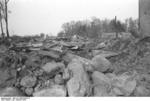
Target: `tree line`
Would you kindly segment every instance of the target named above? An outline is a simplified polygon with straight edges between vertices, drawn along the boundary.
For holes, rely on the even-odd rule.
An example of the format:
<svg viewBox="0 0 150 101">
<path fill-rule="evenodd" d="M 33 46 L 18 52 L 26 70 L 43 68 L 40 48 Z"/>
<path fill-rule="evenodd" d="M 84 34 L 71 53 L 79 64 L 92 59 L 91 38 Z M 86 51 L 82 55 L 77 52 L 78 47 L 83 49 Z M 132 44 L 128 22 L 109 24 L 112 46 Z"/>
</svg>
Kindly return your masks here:
<svg viewBox="0 0 150 101">
<path fill-rule="evenodd" d="M 59 37 L 70 37 L 74 35 L 76 35 L 89 38 L 101 38 L 102 34 L 105 33 L 114 33 L 114 32 L 116 33 L 116 37 L 118 37 L 119 34 L 123 32 L 127 32 L 132 34 L 134 37 L 138 37 L 138 19 L 128 18 L 123 22 L 122 23 L 119 19 L 118 21 L 116 16 L 115 18 L 110 20 L 110 19 L 99 20 L 101 19 L 94 17 L 90 20 L 78 21 L 73 21 L 65 23 L 62 25 L 62 29 L 58 34 Z"/>
<path fill-rule="evenodd" d="M 76 35 L 89 38 L 101 38 L 101 37 L 103 33 L 116 33 L 116 37 L 118 37 L 119 34 L 123 32 L 127 32 L 132 34 L 134 37 L 138 37 L 138 19 L 134 19 L 130 18 L 127 19 L 123 22 L 122 22 L 115 17 L 116 18 L 109 20 L 111 19 L 106 19 L 102 20 L 98 18 L 94 17 L 91 20 L 75 21 L 68 22 L 63 24 L 62 26 L 62 30 L 58 33 L 58 36 L 65 37 L 72 37 L 70 36 Z M 4 39 L 5 35 L 8 39 L 10 35 L 9 36 L 8 19 L 8 14 L 9 10 L 8 9 L 8 4 L 10 0 L 0 0 L 0 23 L 1 35 Z"/>
</svg>

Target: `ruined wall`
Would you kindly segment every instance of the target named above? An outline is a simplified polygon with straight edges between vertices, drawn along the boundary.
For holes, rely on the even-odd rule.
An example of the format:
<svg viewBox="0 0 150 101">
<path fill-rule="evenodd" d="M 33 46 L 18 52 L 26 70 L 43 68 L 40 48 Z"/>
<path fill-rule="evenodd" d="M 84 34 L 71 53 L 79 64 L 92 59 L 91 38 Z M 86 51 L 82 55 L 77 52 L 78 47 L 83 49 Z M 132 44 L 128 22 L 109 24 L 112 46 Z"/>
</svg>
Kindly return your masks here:
<svg viewBox="0 0 150 101">
<path fill-rule="evenodd" d="M 150 36 L 150 0 L 139 0 L 139 11 L 140 25 L 140 29 L 142 36 Z"/>
</svg>

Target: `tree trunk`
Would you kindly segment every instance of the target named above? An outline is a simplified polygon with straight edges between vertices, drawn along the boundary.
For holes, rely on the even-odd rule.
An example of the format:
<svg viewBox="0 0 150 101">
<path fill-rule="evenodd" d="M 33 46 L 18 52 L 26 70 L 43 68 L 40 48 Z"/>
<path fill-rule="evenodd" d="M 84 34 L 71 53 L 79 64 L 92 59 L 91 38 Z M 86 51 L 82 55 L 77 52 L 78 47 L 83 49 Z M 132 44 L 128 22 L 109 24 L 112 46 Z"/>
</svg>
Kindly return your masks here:
<svg viewBox="0 0 150 101">
<path fill-rule="evenodd" d="M 116 39 L 118 39 L 118 33 L 119 35 L 118 31 L 117 20 L 117 16 L 115 16 L 115 27 Z"/>
<path fill-rule="evenodd" d="M 139 16 L 140 26 L 141 36 L 144 37 L 150 37 L 150 0 L 139 0 Z"/>
<path fill-rule="evenodd" d="M 1 32 L 2 36 L 3 39 L 4 37 L 3 25 L 2 21 L 0 21 L 0 22 L 1 30 L 2 34 Z"/>
<path fill-rule="evenodd" d="M 7 1 L 5 0 L 5 8 L 6 18 L 5 16 L 6 28 L 7 38 L 9 38 L 9 34 L 8 25 L 8 10 L 7 5 Z"/>
<path fill-rule="evenodd" d="M 0 11 L 0 17 L 1 17 L 0 21 L 0 25 L 2 38 L 4 38 L 4 33 L 3 28 L 2 15 L 2 11 Z"/>
</svg>

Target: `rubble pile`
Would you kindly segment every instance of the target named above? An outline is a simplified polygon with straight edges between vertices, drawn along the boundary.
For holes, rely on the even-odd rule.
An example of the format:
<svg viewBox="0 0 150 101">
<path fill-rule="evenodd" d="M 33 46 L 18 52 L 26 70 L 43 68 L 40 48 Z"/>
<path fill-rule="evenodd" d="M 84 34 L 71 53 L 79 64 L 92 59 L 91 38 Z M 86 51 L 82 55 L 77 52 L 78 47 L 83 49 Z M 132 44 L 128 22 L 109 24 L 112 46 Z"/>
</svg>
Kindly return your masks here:
<svg viewBox="0 0 150 101">
<path fill-rule="evenodd" d="M 63 38 L 54 38 L 52 39 L 48 39 L 35 41 L 31 40 L 25 41 L 19 41 L 15 42 L 12 39 L 10 45 L 6 45 L 2 44 L 0 46 L 0 96 L 31 96 L 40 97 L 44 96 L 49 97 L 61 97 L 72 96 L 74 97 L 95 96 L 150 96 L 150 84 L 149 65 L 150 57 L 149 53 L 150 47 L 148 48 L 149 42 L 140 40 L 140 41 L 133 43 L 127 41 L 123 43 L 119 46 L 120 50 L 115 52 L 110 48 L 117 43 L 106 44 L 101 47 L 100 42 L 95 46 L 94 42 L 90 40 L 79 39 L 77 40 L 71 40 Z M 143 46 L 142 50 L 140 47 Z"/>
</svg>

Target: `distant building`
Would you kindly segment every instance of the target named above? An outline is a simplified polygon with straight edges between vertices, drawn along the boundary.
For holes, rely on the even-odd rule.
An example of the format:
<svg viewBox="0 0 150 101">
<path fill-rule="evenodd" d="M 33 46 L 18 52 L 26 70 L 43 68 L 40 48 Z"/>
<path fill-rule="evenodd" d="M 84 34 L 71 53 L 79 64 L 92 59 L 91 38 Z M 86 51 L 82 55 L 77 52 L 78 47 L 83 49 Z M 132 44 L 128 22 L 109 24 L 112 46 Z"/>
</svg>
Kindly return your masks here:
<svg viewBox="0 0 150 101">
<path fill-rule="evenodd" d="M 111 39 L 116 38 L 116 33 L 103 33 L 101 37 L 103 39 Z M 119 38 L 126 38 L 124 39 L 131 37 L 131 34 L 130 33 L 122 32 L 123 33 L 119 34 Z"/>
</svg>

